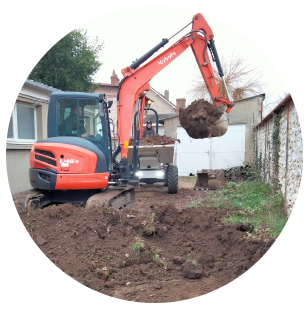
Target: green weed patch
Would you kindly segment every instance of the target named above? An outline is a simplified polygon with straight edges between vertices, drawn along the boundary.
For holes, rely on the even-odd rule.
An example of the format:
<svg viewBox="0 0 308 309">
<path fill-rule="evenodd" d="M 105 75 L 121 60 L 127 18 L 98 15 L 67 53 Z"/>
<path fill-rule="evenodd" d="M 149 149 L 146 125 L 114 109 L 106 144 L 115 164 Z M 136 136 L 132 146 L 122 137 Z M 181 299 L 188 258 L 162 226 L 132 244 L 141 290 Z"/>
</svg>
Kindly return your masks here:
<svg viewBox="0 0 308 309">
<path fill-rule="evenodd" d="M 266 226 L 267 233 L 275 237 L 276 237 L 280 234 L 286 223 L 288 218 L 283 214 L 283 207 L 284 199 L 282 193 L 276 193 L 269 185 L 258 180 L 253 181 L 245 181 L 238 184 L 232 182 L 228 182 L 225 188 L 220 191 L 213 192 L 208 206 L 219 207 L 217 208 L 231 207 L 236 209 L 228 216 L 223 219 L 227 223 L 231 223 L 248 222 L 255 226 L 255 231 L 262 227 Z"/>
</svg>

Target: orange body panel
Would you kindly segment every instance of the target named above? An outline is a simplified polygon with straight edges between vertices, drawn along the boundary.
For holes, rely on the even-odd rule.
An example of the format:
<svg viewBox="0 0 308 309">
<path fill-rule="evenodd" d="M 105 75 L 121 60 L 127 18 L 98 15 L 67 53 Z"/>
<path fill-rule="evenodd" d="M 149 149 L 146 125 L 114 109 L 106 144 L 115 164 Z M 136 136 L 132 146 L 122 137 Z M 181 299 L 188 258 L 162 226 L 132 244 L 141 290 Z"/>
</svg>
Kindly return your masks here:
<svg viewBox="0 0 308 309">
<path fill-rule="evenodd" d="M 174 44 L 168 49 L 143 66 L 138 69 L 124 81 L 119 95 L 118 112 L 118 122 L 119 142 L 121 146 L 121 158 L 127 157 L 128 150 L 125 146 L 125 142 L 129 141 L 130 135 L 131 120 L 133 116 L 133 110 L 135 102 L 135 97 L 138 89 L 148 82 L 158 73 L 185 51 L 193 42 L 192 38 L 190 37 L 177 44 Z M 124 76 L 125 70 L 121 70 Z"/>
<path fill-rule="evenodd" d="M 58 174 L 57 177 L 56 185 L 55 189 L 58 190 L 66 190 L 99 189 L 108 187 L 109 172 L 105 173 L 82 174 Z"/>
<path fill-rule="evenodd" d="M 58 172 L 56 182 L 55 190 L 74 190 L 97 189 L 105 188 L 108 186 L 109 176 L 109 172 L 103 173 L 95 173 L 97 158 L 96 154 L 84 148 L 68 144 L 56 143 L 50 143 L 36 143 L 33 147 L 30 154 L 30 164 L 31 168 L 48 168 Z M 50 152 L 56 157 L 54 158 L 45 154 L 36 153 L 34 149 L 38 149 Z M 56 161 L 56 166 L 35 158 L 35 155 L 51 160 L 51 163 Z"/>
<path fill-rule="evenodd" d="M 95 171 L 97 160 L 97 156 L 92 152 L 84 148 L 68 144 L 56 143 L 36 143 L 32 149 L 30 155 L 30 167 L 34 169 L 35 162 L 57 171 L 60 175 L 60 173 L 67 174 L 88 174 L 95 173 Z M 57 166 L 35 159 L 35 155 L 40 155 L 38 156 L 44 157 L 56 162 Z M 46 155 L 39 154 L 34 152 L 35 149 L 45 150 L 53 153 L 55 157 L 54 159 Z"/>
</svg>

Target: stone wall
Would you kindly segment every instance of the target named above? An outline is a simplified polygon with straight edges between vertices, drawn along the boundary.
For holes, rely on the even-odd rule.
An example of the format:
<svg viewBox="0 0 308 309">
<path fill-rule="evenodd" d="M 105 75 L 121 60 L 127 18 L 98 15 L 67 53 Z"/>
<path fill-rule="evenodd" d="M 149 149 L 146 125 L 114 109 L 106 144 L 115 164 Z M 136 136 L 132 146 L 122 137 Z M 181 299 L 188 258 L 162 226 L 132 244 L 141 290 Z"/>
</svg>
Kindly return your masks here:
<svg viewBox="0 0 308 309">
<path fill-rule="evenodd" d="M 280 141 L 279 156 L 279 169 L 278 178 L 281 190 L 285 198 L 285 211 L 289 216 L 292 211 L 294 204 L 296 200 L 301 180 L 303 165 L 303 147 L 302 138 L 299 120 L 294 103 L 290 95 L 289 95 L 260 123 L 255 127 L 255 151 L 258 155 L 259 160 L 261 155 L 261 173 L 266 182 L 273 183 L 274 170 L 273 165 L 274 160 L 273 153 L 273 141 L 272 137 L 274 126 L 274 114 L 282 113 L 279 123 L 279 137 Z"/>
</svg>

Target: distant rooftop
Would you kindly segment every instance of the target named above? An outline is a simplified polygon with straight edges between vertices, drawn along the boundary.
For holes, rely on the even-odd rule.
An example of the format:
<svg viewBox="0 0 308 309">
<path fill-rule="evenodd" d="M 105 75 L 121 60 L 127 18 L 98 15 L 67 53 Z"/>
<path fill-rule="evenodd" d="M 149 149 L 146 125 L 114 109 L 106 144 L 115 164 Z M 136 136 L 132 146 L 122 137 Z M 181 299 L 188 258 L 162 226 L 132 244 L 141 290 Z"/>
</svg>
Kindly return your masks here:
<svg viewBox="0 0 308 309">
<path fill-rule="evenodd" d="M 176 116 L 178 116 L 174 113 L 170 114 L 159 114 L 158 113 L 159 123 L 163 124 L 165 120 L 172 117 Z M 149 111 L 150 114 L 145 117 L 144 118 L 143 124 L 144 123 L 146 123 L 148 121 L 152 121 L 152 124 L 155 125 L 156 123 L 156 116 L 153 112 Z"/>
<path fill-rule="evenodd" d="M 28 85 L 34 87 L 39 88 L 46 91 L 50 93 L 56 91 L 61 91 L 60 89 L 54 88 L 54 87 L 43 84 L 30 79 L 28 79 L 25 81 L 25 85 Z"/>
<path fill-rule="evenodd" d="M 169 103 L 172 107 L 176 109 L 176 105 L 174 104 L 170 101 L 163 96 L 165 95 L 163 95 L 156 90 L 152 87 L 150 87 L 151 90 L 166 101 L 168 102 L 166 103 Z"/>
<path fill-rule="evenodd" d="M 275 112 L 276 111 L 280 108 L 286 104 L 288 104 L 292 99 L 291 95 L 289 93 L 268 115 L 261 120 L 262 121 L 255 126 L 257 127 L 268 119 L 272 117 Z"/>
</svg>

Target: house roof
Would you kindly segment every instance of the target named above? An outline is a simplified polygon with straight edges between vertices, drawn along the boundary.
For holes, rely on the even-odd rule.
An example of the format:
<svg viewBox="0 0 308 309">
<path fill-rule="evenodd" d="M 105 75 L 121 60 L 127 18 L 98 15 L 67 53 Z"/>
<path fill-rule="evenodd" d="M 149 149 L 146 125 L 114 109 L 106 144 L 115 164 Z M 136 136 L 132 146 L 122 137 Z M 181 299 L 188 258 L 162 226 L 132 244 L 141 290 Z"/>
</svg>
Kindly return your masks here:
<svg viewBox="0 0 308 309">
<path fill-rule="evenodd" d="M 257 127 L 266 121 L 273 116 L 273 114 L 283 106 L 291 102 L 292 100 L 292 98 L 290 94 L 288 94 L 272 111 L 265 117 L 261 120 L 262 121 L 255 126 Z"/>
<path fill-rule="evenodd" d="M 173 116 L 178 116 L 175 114 L 158 114 L 159 122 L 159 123 L 163 123 L 165 119 L 171 118 Z M 143 121 L 143 123 L 146 123 L 148 121 L 152 121 L 153 124 L 157 123 L 156 122 L 156 115 L 152 113 L 151 114 L 146 116 Z"/>
<path fill-rule="evenodd" d="M 44 90 L 50 93 L 56 91 L 62 91 L 59 89 L 55 88 L 51 86 L 46 85 L 35 81 L 33 80 L 28 79 L 25 81 L 25 85 L 28 85 L 39 89 Z"/>
<path fill-rule="evenodd" d="M 170 101 L 167 99 L 160 93 L 152 87 L 150 85 L 150 88 L 155 94 L 159 96 L 163 99 L 170 105 L 174 108 L 176 109 L 176 105 L 175 105 Z"/>
<path fill-rule="evenodd" d="M 163 96 L 162 94 L 157 91 L 157 90 L 150 86 L 150 90 L 151 90 L 157 95 L 160 97 L 175 109 L 176 109 L 176 105 L 174 104 Z M 119 86 L 119 85 L 108 83 L 94 83 L 92 84 L 98 85 L 110 87 L 113 87 L 118 88 Z M 148 99 L 150 99 L 147 96 L 145 97 Z M 151 99 L 152 103 L 153 102 L 155 101 Z"/>
<path fill-rule="evenodd" d="M 169 116 L 163 119 L 163 121 L 174 118 L 180 116 L 177 114 L 168 114 Z"/>
<path fill-rule="evenodd" d="M 118 88 L 119 86 L 119 85 L 108 83 L 94 83 L 92 84 L 98 85 L 111 87 L 115 87 Z"/>
<path fill-rule="evenodd" d="M 249 97 L 239 100 L 234 101 L 234 103 L 240 102 L 254 98 L 259 97 L 263 98 L 264 101 L 266 95 L 264 94 L 266 93 L 262 93 L 262 94 L 257 95 L 250 97 Z"/>
</svg>

